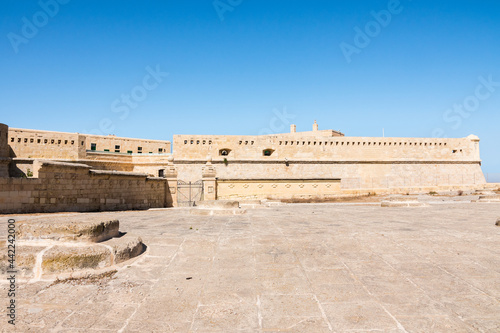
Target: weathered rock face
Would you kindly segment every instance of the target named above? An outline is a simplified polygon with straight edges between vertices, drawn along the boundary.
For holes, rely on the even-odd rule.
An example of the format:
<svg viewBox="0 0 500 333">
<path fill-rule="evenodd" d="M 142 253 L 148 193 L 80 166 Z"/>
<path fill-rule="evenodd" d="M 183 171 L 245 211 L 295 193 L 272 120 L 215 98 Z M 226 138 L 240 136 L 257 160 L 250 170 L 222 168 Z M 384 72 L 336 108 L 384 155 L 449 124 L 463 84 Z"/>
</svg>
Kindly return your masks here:
<svg viewBox="0 0 500 333">
<path fill-rule="evenodd" d="M 43 254 L 43 259 L 41 263 L 41 268 L 44 274 L 68 272 L 86 269 L 95 269 L 107 267 L 113 264 L 110 251 L 105 247 L 100 245 L 88 246 L 63 246 L 57 245 L 50 248 Z"/>
<path fill-rule="evenodd" d="M 37 254 L 41 252 L 45 247 L 43 246 L 31 246 L 27 245 L 25 246 L 16 246 L 16 256 L 15 265 L 19 275 L 25 277 L 34 277 L 34 269 L 37 257 Z M 0 251 L 2 251 L 0 254 L 0 274 L 5 274 L 9 270 L 8 263 L 8 256 L 7 245 L 5 241 L 0 241 Z"/>
<path fill-rule="evenodd" d="M 121 263 L 137 256 L 144 252 L 144 245 L 140 237 L 135 237 L 126 235 L 122 237 L 109 240 L 106 244 L 107 246 L 111 247 L 114 259 L 115 264 Z"/>
</svg>

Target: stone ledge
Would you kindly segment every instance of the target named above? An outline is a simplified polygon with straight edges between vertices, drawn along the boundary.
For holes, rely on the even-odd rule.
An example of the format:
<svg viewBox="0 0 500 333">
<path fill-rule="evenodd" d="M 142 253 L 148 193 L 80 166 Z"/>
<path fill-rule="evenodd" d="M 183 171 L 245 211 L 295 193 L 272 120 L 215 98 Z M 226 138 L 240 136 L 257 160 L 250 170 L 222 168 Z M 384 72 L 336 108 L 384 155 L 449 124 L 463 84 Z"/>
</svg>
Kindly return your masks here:
<svg viewBox="0 0 500 333">
<path fill-rule="evenodd" d="M 107 241 L 102 244 L 109 247 L 113 250 L 114 260 L 114 264 L 118 264 L 128 260 L 132 258 L 136 257 L 144 252 L 145 246 L 143 243 L 141 238 L 130 234 L 126 234 L 118 238 L 114 238 Z"/>
<path fill-rule="evenodd" d="M 198 208 L 194 208 L 190 209 L 190 215 L 211 216 L 219 216 L 238 215 L 245 214 L 247 210 L 243 209 L 218 209 Z"/>
<path fill-rule="evenodd" d="M 31 241 L 21 241 L 17 242 L 16 267 L 19 273 L 19 277 L 23 279 L 46 279 L 51 280 L 65 276 L 73 276 L 76 274 L 94 274 L 100 271 L 112 269 L 142 254 L 145 250 L 145 246 L 140 238 L 136 236 L 125 234 L 118 238 L 114 238 L 101 243 L 71 243 L 51 240 Z M 8 270 L 7 262 L 7 246 L 5 241 L 0 241 L 0 249 L 4 255 L 0 255 L 0 275 L 6 275 Z"/>
<path fill-rule="evenodd" d="M 61 162 L 49 160 L 45 160 L 37 159 L 33 162 L 38 164 L 41 167 L 59 166 L 64 167 L 78 168 L 87 169 L 91 169 L 91 167 L 85 164 L 77 163 Z"/>
<path fill-rule="evenodd" d="M 147 174 L 141 173 L 128 172 L 108 170 L 97 170 L 93 169 L 91 170 L 90 171 L 91 175 L 118 175 L 125 176 L 136 177 L 147 178 L 148 176 Z"/>
<path fill-rule="evenodd" d="M 500 195 L 481 195 L 478 200 L 473 201 L 473 202 L 486 203 L 500 203 Z"/>
<path fill-rule="evenodd" d="M 67 221 L 67 219 L 38 219 L 27 222 L 20 222 L 17 231 L 17 236 L 22 240 L 47 239 L 59 241 L 68 241 L 91 242 L 95 243 L 103 241 L 119 235 L 119 220 L 97 221 Z"/>
<path fill-rule="evenodd" d="M 237 201 L 225 200 L 208 200 L 204 201 L 200 201 L 196 203 L 196 206 L 200 209 L 204 209 L 202 208 L 209 209 L 239 209 L 239 202 Z"/>
<path fill-rule="evenodd" d="M 427 207 L 430 205 L 416 201 L 399 201 L 401 202 L 393 201 L 385 201 L 381 202 L 381 207 Z"/>
</svg>

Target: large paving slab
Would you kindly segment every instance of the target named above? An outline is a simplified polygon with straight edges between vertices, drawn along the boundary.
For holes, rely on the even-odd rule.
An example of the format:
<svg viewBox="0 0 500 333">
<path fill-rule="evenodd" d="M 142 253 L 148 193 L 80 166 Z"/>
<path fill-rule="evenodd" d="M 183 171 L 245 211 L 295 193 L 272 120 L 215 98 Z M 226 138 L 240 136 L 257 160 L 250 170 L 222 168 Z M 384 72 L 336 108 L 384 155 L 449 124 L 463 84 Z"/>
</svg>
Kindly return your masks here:
<svg viewBox="0 0 500 333">
<path fill-rule="evenodd" d="M 500 216 L 500 204 L 490 203 L 445 202 L 422 208 L 384 208 L 374 205 L 334 204 L 298 204 L 248 210 L 246 215 L 222 216 L 192 216 L 187 209 L 105 213 L 101 217 L 120 220 L 122 229 L 141 236 L 147 247 L 146 253 L 129 265 L 119 269 L 113 276 L 94 280 L 74 280 L 53 284 L 47 281 L 18 284 L 17 332 L 339 332 L 500 332 L 500 228 L 494 224 Z M 3 333 L 13 331 L 6 321 L 6 297 L 1 297 L 0 329 Z M 6 237 L 7 218 L 26 219 L 30 217 L 0 216 L 0 239 Z M 0 294 L 7 295 L 7 284 L 2 280 Z"/>
</svg>

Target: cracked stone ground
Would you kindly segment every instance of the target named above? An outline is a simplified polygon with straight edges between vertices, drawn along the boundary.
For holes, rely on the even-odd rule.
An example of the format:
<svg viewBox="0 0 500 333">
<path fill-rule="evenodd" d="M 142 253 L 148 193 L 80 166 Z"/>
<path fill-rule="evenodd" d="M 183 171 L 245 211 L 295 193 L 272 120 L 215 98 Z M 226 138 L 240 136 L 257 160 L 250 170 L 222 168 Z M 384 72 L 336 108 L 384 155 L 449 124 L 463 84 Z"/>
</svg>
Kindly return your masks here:
<svg viewBox="0 0 500 333">
<path fill-rule="evenodd" d="M 17 300 L 18 306 L 16 331 L 21 332 L 270 332 L 278 331 L 299 332 L 500 332 L 500 228 L 494 225 L 500 214 L 500 204 L 453 204 L 447 203 L 424 208 L 384 208 L 368 205 L 316 204 L 283 206 L 250 210 L 244 215 L 225 217 L 190 216 L 187 209 L 175 209 L 110 213 L 121 221 L 121 230 L 142 236 L 148 250 L 131 264 L 122 268 L 110 279 L 88 284 L 57 284 L 49 287 L 50 282 L 20 283 Z M 2 296 L 0 329 L 3 333 L 13 331 L 6 319 L 6 298 Z M 2 282 L 2 295 L 6 295 L 6 283 Z M 5 215 L 0 223 L 6 230 L 5 220 Z"/>
</svg>

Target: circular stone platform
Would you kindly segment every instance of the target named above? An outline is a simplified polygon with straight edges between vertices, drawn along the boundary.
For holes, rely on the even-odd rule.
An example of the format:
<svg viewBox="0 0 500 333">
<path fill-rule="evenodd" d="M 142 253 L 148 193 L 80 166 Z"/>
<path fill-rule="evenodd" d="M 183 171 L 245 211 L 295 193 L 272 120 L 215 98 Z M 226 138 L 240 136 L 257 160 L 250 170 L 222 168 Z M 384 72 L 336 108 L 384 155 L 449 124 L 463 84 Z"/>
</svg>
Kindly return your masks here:
<svg viewBox="0 0 500 333">
<path fill-rule="evenodd" d="M 29 221 L 18 221 L 16 233 L 16 268 L 21 278 L 35 281 L 42 280 L 50 280 L 91 273 L 97 271 L 101 272 L 112 269 L 116 266 L 138 256 L 146 250 L 141 238 L 134 235 L 119 233 L 119 220 L 101 220 L 86 216 L 83 221 L 76 217 L 58 217 L 37 219 Z M 6 241 L 0 241 L 0 248 L 4 248 L 0 257 L 0 274 L 6 274 L 8 270 L 7 259 Z"/>
</svg>

